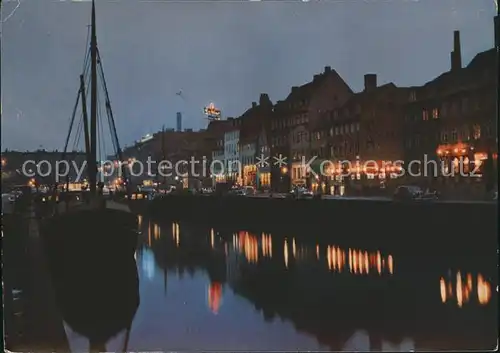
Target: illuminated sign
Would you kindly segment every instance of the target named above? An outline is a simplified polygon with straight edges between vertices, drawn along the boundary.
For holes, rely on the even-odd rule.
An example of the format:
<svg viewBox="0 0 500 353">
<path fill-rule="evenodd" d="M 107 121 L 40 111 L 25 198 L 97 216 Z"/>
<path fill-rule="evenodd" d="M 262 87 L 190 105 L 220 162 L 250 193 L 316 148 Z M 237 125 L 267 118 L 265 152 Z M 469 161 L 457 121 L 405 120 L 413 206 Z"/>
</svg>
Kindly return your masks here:
<svg viewBox="0 0 500 353">
<path fill-rule="evenodd" d="M 221 116 L 221 111 L 215 107 L 216 106 L 212 103 L 210 103 L 209 106 L 204 108 L 204 114 L 207 115 L 208 118 L 212 120 L 219 120 Z"/>
</svg>

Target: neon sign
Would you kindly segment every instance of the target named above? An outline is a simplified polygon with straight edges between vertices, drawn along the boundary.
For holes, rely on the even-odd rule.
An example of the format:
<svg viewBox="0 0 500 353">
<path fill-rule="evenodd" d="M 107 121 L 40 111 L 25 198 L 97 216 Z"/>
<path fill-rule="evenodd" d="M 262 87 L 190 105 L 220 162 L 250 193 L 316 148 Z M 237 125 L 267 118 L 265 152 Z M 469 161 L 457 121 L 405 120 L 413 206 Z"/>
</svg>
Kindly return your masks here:
<svg viewBox="0 0 500 353">
<path fill-rule="evenodd" d="M 221 116 L 221 111 L 215 107 L 216 106 L 212 103 L 210 103 L 209 106 L 204 108 L 204 114 L 211 120 L 220 120 Z"/>
</svg>

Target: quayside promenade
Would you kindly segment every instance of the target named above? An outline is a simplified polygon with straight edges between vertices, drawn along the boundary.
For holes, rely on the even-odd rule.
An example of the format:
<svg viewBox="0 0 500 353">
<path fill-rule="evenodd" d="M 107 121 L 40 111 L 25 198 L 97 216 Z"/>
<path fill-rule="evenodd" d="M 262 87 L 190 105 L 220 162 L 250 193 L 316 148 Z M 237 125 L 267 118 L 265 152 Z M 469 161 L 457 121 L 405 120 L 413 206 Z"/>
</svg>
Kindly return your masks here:
<svg viewBox="0 0 500 353">
<path fill-rule="evenodd" d="M 3 299 L 4 311 L 5 348 L 12 352 L 31 351 L 52 353 L 57 352 L 65 353 L 70 351 L 60 312 L 57 306 L 50 275 L 48 271 L 46 258 L 39 234 L 37 221 L 32 206 L 15 211 L 2 214 L 3 276 L 3 285 L 4 295 Z"/>
</svg>

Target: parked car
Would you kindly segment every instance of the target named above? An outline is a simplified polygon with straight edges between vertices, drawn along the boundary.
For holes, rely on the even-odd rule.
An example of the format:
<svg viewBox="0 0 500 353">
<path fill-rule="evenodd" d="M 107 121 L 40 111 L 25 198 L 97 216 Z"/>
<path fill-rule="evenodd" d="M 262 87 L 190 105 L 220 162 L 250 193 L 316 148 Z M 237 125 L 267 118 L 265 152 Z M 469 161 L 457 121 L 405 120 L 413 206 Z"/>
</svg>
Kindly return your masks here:
<svg viewBox="0 0 500 353">
<path fill-rule="evenodd" d="M 294 197 L 298 199 L 303 198 L 311 198 L 314 196 L 312 191 L 309 190 L 304 187 L 298 186 L 296 187 L 294 187 L 290 193 L 290 196 Z"/>
<path fill-rule="evenodd" d="M 438 200 L 439 198 L 439 193 L 436 191 L 431 191 L 427 190 L 423 193 L 422 198 L 422 199 L 427 200 Z"/>
<path fill-rule="evenodd" d="M 312 191 L 307 189 L 302 189 L 301 196 L 304 198 L 312 198 L 314 195 Z"/>
<path fill-rule="evenodd" d="M 397 188 L 394 193 L 393 198 L 395 201 L 413 201 L 422 199 L 422 198 L 424 194 L 421 188 L 417 186 L 403 186 L 405 185 L 397 187 Z"/>
<path fill-rule="evenodd" d="M 10 203 L 15 203 L 17 200 L 23 196 L 23 192 L 20 190 L 12 190 L 9 194 L 8 199 Z"/>
<path fill-rule="evenodd" d="M 250 186 L 246 186 L 242 189 L 244 190 L 246 195 L 255 195 L 256 193 L 256 189 L 254 187 Z"/>
<path fill-rule="evenodd" d="M 228 195 L 235 196 L 246 196 L 246 193 L 244 189 L 233 189 L 228 192 Z"/>
</svg>

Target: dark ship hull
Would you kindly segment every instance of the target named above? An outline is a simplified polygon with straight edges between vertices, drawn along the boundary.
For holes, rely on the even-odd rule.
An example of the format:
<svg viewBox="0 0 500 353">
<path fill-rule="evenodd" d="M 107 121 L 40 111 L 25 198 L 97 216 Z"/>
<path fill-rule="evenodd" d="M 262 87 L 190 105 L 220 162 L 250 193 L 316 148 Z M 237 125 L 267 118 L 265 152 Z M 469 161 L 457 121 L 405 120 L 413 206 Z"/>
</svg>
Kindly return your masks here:
<svg viewBox="0 0 500 353">
<path fill-rule="evenodd" d="M 92 261 L 92 256 L 88 256 L 88 261 L 84 264 L 72 262 L 70 267 L 57 267 L 51 266 L 52 281 L 54 289 L 56 302 L 64 320 L 71 328 L 75 332 L 88 338 L 90 345 L 90 351 L 102 352 L 107 351 L 106 343 L 121 332 L 130 331 L 131 325 L 140 303 L 139 286 L 139 279 L 135 261 L 133 257 L 120 261 L 105 263 Z"/>
<path fill-rule="evenodd" d="M 103 209 L 69 211 L 45 221 L 41 228 L 42 236 L 57 303 L 64 320 L 73 330 L 89 339 L 91 351 L 103 351 L 107 340 L 126 330 L 130 330 L 130 326 L 139 305 L 139 280 L 134 256 L 137 244 L 137 219 L 133 214 L 119 210 Z"/>
</svg>

